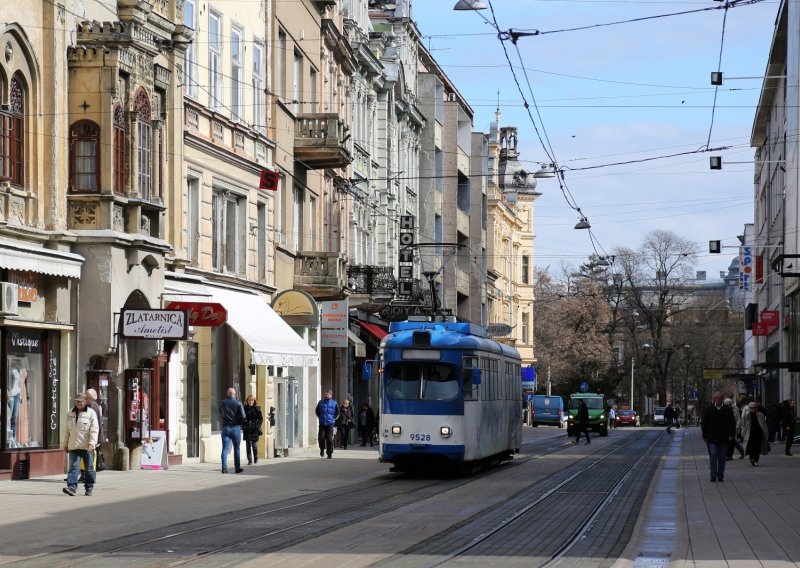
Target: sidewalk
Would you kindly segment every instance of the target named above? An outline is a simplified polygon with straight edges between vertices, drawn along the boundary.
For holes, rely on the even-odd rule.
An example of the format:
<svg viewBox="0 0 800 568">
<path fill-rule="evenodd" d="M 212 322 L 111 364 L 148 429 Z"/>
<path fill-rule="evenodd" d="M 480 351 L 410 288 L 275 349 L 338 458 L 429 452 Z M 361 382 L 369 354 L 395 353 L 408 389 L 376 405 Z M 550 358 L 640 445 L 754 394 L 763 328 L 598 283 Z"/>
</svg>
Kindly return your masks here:
<svg viewBox="0 0 800 568">
<path fill-rule="evenodd" d="M 761 567 L 774 568 L 800 565 L 800 446 L 793 457 L 784 456 L 784 443 L 773 443 L 770 455 L 760 457 L 759 466 L 753 467 L 747 457 L 738 460 L 738 452 L 726 463 L 725 482 L 710 483 L 708 454 L 698 426 L 673 430 L 671 445 L 649 491 L 632 538 L 619 565 L 637 568 L 669 566 L 674 567 Z"/>
</svg>

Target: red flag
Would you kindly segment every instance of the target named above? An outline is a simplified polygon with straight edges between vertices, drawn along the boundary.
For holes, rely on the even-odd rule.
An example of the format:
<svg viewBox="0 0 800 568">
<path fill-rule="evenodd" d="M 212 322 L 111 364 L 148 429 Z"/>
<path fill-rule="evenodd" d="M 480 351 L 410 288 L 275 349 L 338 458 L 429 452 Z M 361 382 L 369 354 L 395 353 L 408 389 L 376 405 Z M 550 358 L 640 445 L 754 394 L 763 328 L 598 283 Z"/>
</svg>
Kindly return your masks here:
<svg viewBox="0 0 800 568">
<path fill-rule="evenodd" d="M 266 169 L 261 171 L 259 186 L 259 189 L 264 190 L 275 191 L 278 189 L 278 185 L 280 177 L 280 174 L 276 171 L 271 171 Z"/>
</svg>

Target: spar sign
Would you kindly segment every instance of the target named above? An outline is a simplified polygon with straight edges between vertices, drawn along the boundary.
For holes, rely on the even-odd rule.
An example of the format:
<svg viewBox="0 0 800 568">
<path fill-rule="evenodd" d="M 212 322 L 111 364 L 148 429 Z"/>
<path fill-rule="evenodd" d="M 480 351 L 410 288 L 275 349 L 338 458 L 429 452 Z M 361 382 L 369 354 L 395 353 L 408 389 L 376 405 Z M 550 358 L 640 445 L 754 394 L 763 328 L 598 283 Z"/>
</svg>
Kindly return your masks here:
<svg viewBox="0 0 800 568">
<path fill-rule="evenodd" d="M 754 276 L 754 258 L 752 248 L 751 246 L 742 246 L 740 249 L 740 256 L 739 260 L 740 264 L 739 277 L 740 285 L 740 289 L 746 291 L 750 292 Z"/>
</svg>

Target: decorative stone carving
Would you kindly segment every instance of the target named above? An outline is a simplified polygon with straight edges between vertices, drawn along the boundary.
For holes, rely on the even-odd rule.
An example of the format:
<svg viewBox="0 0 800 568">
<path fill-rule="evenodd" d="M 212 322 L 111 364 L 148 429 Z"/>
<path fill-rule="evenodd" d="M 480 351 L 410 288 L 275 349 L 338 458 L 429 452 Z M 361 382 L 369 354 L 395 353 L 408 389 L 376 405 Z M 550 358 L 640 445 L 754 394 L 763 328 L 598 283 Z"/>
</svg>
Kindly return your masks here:
<svg viewBox="0 0 800 568">
<path fill-rule="evenodd" d="M 7 64 L 11 64 L 13 57 L 13 47 L 11 43 L 12 42 L 7 42 L 4 51 L 4 57 L 5 61 Z"/>
<path fill-rule="evenodd" d="M 145 235 L 151 235 L 151 221 L 149 217 L 143 215 L 141 218 L 141 233 Z"/>
<path fill-rule="evenodd" d="M 119 206 L 114 206 L 112 213 L 112 230 L 120 232 L 125 232 L 124 212 L 123 207 Z"/>
<path fill-rule="evenodd" d="M 6 214 L 6 217 L 9 222 L 23 224 L 25 223 L 25 198 L 17 195 L 9 195 L 7 203 L 8 210 Z"/>
<path fill-rule="evenodd" d="M 70 205 L 70 228 L 77 229 L 92 229 L 97 228 L 99 218 L 98 213 L 98 204 L 94 203 L 76 203 Z"/>
</svg>

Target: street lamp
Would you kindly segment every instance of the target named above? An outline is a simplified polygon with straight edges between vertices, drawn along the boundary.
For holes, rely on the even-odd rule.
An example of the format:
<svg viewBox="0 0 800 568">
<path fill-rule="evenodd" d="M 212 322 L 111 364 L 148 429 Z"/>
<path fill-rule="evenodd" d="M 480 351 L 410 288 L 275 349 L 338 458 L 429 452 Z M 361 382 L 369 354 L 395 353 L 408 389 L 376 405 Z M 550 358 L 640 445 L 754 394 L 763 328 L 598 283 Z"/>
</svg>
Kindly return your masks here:
<svg viewBox="0 0 800 568">
<path fill-rule="evenodd" d="M 487 4 L 481 0 L 459 0 L 454 7 L 453 10 L 482 10 L 488 8 Z"/>
</svg>

